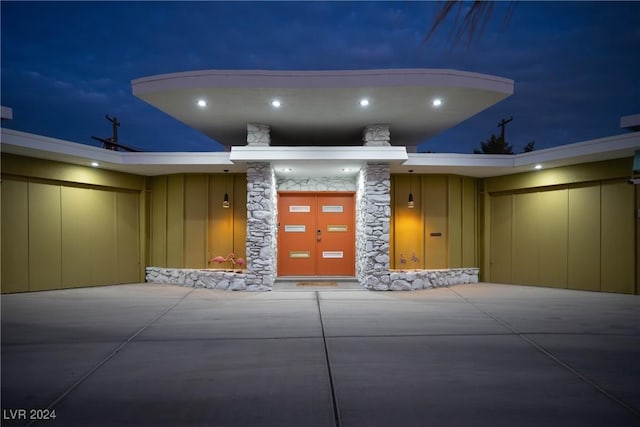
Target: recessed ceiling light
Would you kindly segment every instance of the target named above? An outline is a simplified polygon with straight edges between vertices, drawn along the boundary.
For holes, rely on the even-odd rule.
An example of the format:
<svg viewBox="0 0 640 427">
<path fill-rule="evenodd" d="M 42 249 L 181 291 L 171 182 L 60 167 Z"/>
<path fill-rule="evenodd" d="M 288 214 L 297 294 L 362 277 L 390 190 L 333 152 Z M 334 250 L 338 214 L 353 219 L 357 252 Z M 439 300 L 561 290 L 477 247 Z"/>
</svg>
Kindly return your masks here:
<svg viewBox="0 0 640 427">
<path fill-rule="evenodd" d="M 271 105 L 276 108 L 279 108 L 281 106 L 281 102 L 280 101 L 276 99 L 271 102 Z"/>
<path fill-rule="evenodd" d="M 203 99 L 199 99 L 198 101 L 197 99 L 197 105 L 202 108 L 206 107 L 207 105 L 207 101 Z"/>
<path fill-rule="evenodd" d="M 365 107 L 369 105 L 370 103 L 368 99 L 366 98 L 364 98 L 360 100 L 360 106 Z"/>
<path fill-rule="evenodd" d="M 434 99 L 433 98 L 432 104 L 434 107 L 438 107 L 441 106 L 443 102 L 442 99 L 438 98 Z"/>
<path fill-rule="evenodd" d="M 540 164 L 536 164 L 534 167 L 534 169 L 538 170 L 542 169 L 542 165 Z"/>
<path fill-rule="evenodd" d="M 99 165 L 99 163 L 94 161 L 94 162 L 91 163 L 91 166 L 94 167 L 98 167 Z"/>
</svg>

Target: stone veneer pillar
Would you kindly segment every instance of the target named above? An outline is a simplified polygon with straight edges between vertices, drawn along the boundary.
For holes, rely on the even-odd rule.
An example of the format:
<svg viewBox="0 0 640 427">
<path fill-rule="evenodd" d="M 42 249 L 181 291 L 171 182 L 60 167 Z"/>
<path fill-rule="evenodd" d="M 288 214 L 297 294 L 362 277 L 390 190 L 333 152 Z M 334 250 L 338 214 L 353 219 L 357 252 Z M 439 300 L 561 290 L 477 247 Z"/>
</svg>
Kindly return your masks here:
<svg viewBox="0 0 640 427">
<path fill-rule="evenodd" d="M 356 251 L 357 255 L 356 272 L 359 281 L 364 287 L 374 290 L 389 290 L 390 286 L 389 244 L 390 206 L 390 172 L 389 165 L 385 163 L 369 164 L 361 170 L 358 181 L 356 208 L 357 215 L 356 222 Z"/>
<path fill-rule="evenodd" d="M 277 202 L 276 181 L 274 172 L 269 163 L 261 162 L 250 162 L 247 166 L 247 232 L 246 242 L 247 276 L 246 280 L 247 290 L 254 291 L 271 290 L 275 280 L 277 256 L 277 229 L 276 225 L 277 209 Z"/>
<path fill-rule="evenodd" d="M 390 136 L 389 125 L 385 124 L 372 124 L 374 125 L 369 125 L 364 128 L 362 141 L 364 146 L 390 146 Z"/>
</svg>

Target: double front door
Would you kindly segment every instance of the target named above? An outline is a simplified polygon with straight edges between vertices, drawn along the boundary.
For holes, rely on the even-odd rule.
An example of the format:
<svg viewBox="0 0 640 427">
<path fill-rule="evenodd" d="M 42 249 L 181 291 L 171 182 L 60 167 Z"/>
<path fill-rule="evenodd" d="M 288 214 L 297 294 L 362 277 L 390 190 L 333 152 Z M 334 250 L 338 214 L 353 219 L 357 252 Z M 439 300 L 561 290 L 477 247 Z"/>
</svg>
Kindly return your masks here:
<svg viewBox="0 0 640 427">
<path fill-rule="evenodd" d="M 354 193 L 329 192 L 325 193 L 291 192 L 279 192 L 278 197 L 278 276 L 355 276 L 355 232 Z"/>
</svg>

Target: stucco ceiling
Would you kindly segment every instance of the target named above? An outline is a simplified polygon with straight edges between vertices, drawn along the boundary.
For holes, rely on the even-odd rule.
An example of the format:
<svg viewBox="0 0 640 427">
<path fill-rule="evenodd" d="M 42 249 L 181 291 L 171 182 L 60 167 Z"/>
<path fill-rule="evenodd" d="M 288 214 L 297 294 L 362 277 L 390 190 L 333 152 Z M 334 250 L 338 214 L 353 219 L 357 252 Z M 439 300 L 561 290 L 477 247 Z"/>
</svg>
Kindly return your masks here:
<svg viewBox="0 0 640 427">
<path fill-rule="evenodd" d="M 226 145 L 246 145 L 246 123 L 270 124 L 272 145 L 362 145 L 362 129 L 369 124 L 389 124 L 392 145 L 414 146 L 439 133 L 452 127 L 513 94 L 513 81 L 498 77 L 452 70 L 426 69 L 404 69 L 398 70 L 324 71 L 254 71 L 210 70 L 151 76 L 132 81 L 133 94 L 160 110 Z M 432 104 L 435 98 L 443 101 L 439 107 Z M 366 98 L 370 103 L 364 107 L 359 103 Z M 271 104 L 276 99 L 282 104 L 277 108 Z M 204 107 L 198 105 L 199 100 L 207 102 Z"/>
</svg>

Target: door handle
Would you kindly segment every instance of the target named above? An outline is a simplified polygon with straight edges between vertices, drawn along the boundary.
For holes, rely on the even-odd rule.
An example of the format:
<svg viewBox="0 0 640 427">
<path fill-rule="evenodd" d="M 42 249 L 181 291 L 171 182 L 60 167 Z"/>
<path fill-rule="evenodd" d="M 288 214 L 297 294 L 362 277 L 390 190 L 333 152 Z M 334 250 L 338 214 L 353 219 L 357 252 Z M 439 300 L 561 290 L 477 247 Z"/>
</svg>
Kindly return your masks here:
<svg viewBox="0 0 640 427">
<path fill-rule="evenodd" d="M 318 229 L 317 232 L 317 241 L 321 241 L 321 229 Z"/>
</svg>

